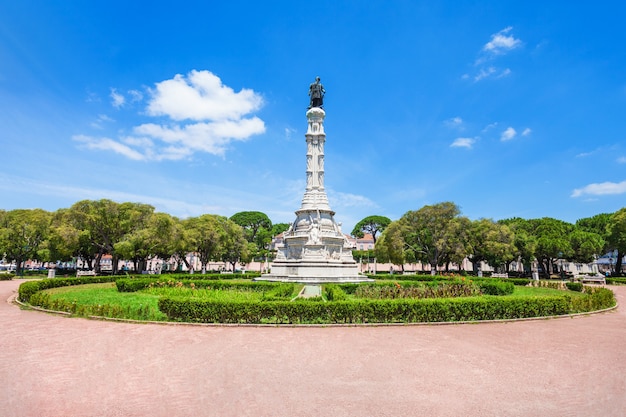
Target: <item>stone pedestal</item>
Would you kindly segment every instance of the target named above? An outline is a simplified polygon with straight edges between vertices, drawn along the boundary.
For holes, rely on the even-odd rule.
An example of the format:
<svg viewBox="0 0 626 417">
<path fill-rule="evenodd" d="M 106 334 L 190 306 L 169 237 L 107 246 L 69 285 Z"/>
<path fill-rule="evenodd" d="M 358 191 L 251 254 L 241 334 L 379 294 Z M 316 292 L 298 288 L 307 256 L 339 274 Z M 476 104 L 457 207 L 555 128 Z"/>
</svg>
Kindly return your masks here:
<svg viewBox="0 0 626 417">
<path fill-rule="evenodd" d="M 335 213 L 331 210 L 324 187 L 324 146 L 326 137 L 323 123 L 325 115 L 324 109 L 313 107 L 307 111 L 308 128 L 306 134 L 307 151 L 306 158 L 306 188 L 300 209 L 295 212 L 296 218 L 284 235 L 284 246 L 277 249 L 277 256 L 271 266 L 271 272 L 258 279 L 262 280 L 317 283 L 332 282 L 356 282 L 371 281 L 365 276 L 359 274 L 357 263 L 353 258 L 350 245 L 334 218 Z"/>
</svg>

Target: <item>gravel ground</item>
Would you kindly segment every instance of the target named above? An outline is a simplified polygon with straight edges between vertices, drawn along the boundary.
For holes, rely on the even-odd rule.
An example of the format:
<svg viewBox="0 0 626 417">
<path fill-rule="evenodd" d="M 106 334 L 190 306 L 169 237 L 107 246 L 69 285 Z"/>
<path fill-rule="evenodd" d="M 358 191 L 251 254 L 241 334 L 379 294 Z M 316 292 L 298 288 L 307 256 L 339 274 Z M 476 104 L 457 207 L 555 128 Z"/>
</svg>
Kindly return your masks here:
<svg viewBox="0 0 626 417">
<path fill-rule="evenodd" d="M 570 318 L 501 323 L 372 327 L 238 327 L 134 324 L 71 318 L 24 310 L 9 302 L 21 281 L 0 281 L 0 416 L 423 416 L 626 416 L 626 311 L 624 307 L 600 314 Z M 612 287 L 621 306 L 626 305 L 626 287 Z"/>
</svg>

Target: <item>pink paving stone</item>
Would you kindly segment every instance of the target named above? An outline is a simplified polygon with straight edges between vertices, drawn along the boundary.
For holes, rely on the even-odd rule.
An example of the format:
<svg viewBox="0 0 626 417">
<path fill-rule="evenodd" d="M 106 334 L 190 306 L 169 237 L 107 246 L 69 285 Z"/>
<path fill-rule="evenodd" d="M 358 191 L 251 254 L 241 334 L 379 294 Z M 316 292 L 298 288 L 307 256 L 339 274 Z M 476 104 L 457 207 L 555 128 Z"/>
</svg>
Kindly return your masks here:
<svg viewBox="0 0 626 417">
<path fill-rule="evenodd" d="M 432 326 L 348 327 L 224 327 L 120 323 L 64 317 L 25 310 L 7 302 L 22 281 L 0 281 L 0 416 L 443 416 L 626 416 L 626 315 L 624 307 L 606 313 L 572 318 L 533 321 Z M 626 287 L 613 287 L 622 306 L 626 300 Z"/>
</svg>

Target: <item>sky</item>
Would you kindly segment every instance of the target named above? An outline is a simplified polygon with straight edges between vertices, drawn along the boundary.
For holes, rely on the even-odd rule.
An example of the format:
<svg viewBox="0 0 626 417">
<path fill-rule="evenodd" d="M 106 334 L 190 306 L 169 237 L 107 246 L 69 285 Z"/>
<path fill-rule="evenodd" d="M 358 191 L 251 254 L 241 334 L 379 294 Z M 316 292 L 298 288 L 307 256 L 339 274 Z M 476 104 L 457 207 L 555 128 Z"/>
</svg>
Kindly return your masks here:
<svg viewBox="0 0 626 417">
<path fill-rule="evenodd" d="M 236 1 L 149 1 L 0 0 L 0 209 L 37 208 L 54 211 L 84 199 L 141 202 L 181 218 L 209 213 L 230 216 L 241 211 L 264 211 L 274 223 L 293 221 L 305 189 L 308 88 L 318 75 L 325 89 L 325 185 L 330 205 L 346 232 L 367 215 L 383 215 L 395 220 L 408 211 L 445 201 L 454 202 L 469 219 L 490 219 L 552 217 L 569 222 L 626 207 L 626 2 L 512 1 Z"/>
</svg>

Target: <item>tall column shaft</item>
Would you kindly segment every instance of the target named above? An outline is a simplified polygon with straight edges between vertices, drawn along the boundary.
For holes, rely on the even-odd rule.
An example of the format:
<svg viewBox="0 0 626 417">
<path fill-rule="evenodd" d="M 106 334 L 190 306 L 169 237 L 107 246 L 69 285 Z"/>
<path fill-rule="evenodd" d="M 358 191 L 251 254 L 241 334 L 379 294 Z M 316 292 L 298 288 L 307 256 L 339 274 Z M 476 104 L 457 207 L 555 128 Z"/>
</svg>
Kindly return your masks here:
<svg viewBox="0 0 626 417">
<path fill-rule="evenodd" d="M 306 165 L 306 190 L 302 202 L 301 210 L 325 210 L 330 211 L 328 200 L 324 187 L 324 148 L 326 135 L 325 135 L 323 122 L 325 115 L 324 110 L 318 107 L 314 107 L 307 111 L 308 128 L 305 135 L 307 144 Z"/>
</svg>

